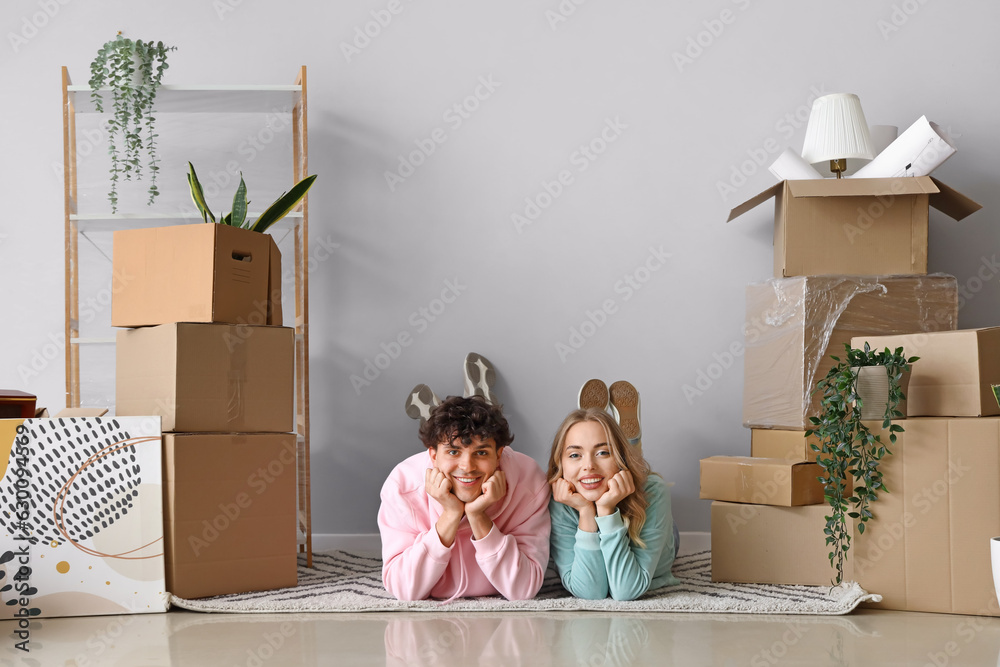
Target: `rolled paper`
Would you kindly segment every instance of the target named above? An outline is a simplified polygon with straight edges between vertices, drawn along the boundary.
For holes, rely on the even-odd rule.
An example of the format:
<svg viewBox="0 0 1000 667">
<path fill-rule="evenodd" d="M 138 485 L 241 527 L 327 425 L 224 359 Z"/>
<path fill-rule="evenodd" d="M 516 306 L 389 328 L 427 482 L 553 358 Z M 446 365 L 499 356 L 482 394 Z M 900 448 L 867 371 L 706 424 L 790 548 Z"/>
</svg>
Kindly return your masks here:
<svg viewBox="0 0 1000 667">
<path fill-rule="evenodd" d="M 938 125 L 922 116 L 869 163 L 849 177 L 854 178 L 883 178 L 927 176 L 956 152 L 956 148 L 947 133 Z"/>
<path fill-rule="evenodd" d="M 786 148 L 778 157 L 774 163 L 769 167 L 769 171 L 780 181 L 787 180 L 799 180 L 822 179 L 823 177 L 818 171 L 791 148 Z"/>
</svg>

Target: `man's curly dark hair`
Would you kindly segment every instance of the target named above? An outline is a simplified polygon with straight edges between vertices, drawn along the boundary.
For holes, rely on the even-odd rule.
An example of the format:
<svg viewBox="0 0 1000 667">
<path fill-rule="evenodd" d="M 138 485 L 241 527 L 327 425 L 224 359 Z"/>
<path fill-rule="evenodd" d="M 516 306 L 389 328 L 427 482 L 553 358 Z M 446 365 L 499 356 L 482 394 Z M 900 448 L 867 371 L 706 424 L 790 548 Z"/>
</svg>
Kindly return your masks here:
<svg viewBox="0 0 1000 667">
<path fill-rule="evenodd" d="M 509 445 L 514 439 L 510 431 L 508 423 L 502 412 L 502 406 L 489 404 L 482 396 L 467 397 L 450 396 L 439 405 L 431 410 L 430 417 L 420 426 L 419 435 L 426 448 L 435 448 L 440 443 L 450 443 L 458 439 L 464 444 L 470 444 L 474 436 L 484 440 L 492 438 L 495 442 L 497 449 Z"/>
</svg>

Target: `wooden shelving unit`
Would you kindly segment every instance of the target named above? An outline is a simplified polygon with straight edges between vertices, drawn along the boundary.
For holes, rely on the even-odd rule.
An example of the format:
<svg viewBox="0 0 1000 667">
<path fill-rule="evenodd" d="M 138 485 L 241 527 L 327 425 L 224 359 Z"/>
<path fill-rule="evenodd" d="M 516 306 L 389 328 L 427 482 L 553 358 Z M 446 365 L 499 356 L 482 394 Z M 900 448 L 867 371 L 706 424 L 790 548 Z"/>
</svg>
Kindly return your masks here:
<svg viewBox="0 0 1000 667">
<path fill-rule="evenodd" d="M 76 120 L 79 114 L 96 114 L 88 85 L 73 85 L 65 65 L 62 69 L 63 106 L 65 226 L 65 349 L 67 407 L 80 407 L 82 398 L 81 385 L 81 346 L 114 344 L 114 338 L 81 338 L 80 333 L 80 284 L 79 237 L 82 232 L 111 232 L 116 230 L 177 224 L 202 223 L 201 218 L 182 214 L 83 214 L 79 212 L 78 167 Z M 264 113 L 286 105 L 292 110 L 292 183 L 308 176 L 308 143 L 306 67 L 302 65 L 292 85 L 198 86 L 164 85 L 159 89 L 155 104 L 157 118 L 167 114 L 190 114 L 191 123 L 197 123 L 199 113 Z M 308 565 L 312 567 L 312 548 L 310 484 L 308 275 L 308 195 L 297 210 L 275 225 L 279 229 L 283 227 L 294 236 L 295 319 L 295 387 L 298 499 L 297 527 L 299 551 L 306 553 Z"/>
</svg>

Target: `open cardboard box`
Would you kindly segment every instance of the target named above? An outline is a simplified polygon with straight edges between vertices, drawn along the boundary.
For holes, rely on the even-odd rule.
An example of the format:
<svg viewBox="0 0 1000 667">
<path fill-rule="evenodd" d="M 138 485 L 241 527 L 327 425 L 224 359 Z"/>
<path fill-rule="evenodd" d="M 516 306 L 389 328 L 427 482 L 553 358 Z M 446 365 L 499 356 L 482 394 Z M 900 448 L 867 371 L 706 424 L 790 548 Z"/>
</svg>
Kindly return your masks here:
<svg viewBox="0 0 1000 667">
<path fill-rule="evenodd" d="M 212 322 L 278 326 L 282 325 L 280 252 L 270 235 L 220 224 L 209 223 L 114 231 L 112 310 L 112 326 L 133 327 L 156 325 L 172 322 Z"/>
<path fill-rule="evenodd" d="M 928 207 L 932 206 L 955 220 L 961 220 L 981 208 L 979 204 L 932 177 L 924 176 L 911 178 L 860 179 L 835 179 L 783 181 L 760 193 L 732 209 L 727 221 L 731 221 L 770 199 L 775 198 L 774 233 L 774 277 L 833 274 L 856 275 L 927 274 Z"/>
<path fill-rule="evenodd" d="M 164 566 L 160 422 L 158 417 L 84 417 L 71 415 L 102 413 L 107 410 L 75 409 L 63 411 L 54 418 L 0 419 L 0 553 L 11 552 L 14 557 L 0 566 L 5 572 L 3 583 L 16 585 L 13 591 L 0 592 L 0 618 L 20 618 L 36 609 L 45 617 L 162 612 L 168 610 Z"/>
</svg>

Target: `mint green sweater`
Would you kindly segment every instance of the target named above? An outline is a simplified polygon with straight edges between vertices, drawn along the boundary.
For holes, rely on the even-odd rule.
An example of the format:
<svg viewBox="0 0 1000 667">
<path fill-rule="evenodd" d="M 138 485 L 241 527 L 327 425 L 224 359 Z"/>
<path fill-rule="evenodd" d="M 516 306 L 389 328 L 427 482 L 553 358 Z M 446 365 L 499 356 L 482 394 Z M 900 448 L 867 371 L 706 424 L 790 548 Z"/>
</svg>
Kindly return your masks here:
<svg viewBox="0 0 1000 667">
<path fill-rule="evenodd" d="M 661 477 L 651 474 L 648 478 L 645 489 L 649 504 L 644 525 L 640 534 L 647 547 L 641 548 L 631 542 L 619 510 L 610 516 L 597 517 L 598 533 L 579 530 L 579 511 L 550 499 L 551 531 L 551 555 L 564 587 L 576 597 L 587 599 L 603 599 L 609 596 L 617 600 L 634 600 L 649 590 L 679 583 L 671 572 L 675 551 L 669 489 Z"/>
</svg>

